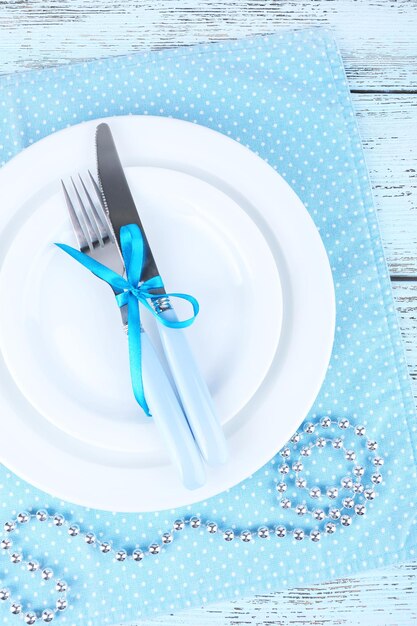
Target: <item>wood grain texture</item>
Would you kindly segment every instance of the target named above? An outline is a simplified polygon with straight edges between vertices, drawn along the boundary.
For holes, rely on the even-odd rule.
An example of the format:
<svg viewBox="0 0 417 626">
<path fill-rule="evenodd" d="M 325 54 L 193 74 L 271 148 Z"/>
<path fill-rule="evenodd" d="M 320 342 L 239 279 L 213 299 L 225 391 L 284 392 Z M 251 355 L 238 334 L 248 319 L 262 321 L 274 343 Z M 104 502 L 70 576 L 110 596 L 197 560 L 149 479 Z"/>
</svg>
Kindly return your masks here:
<svg viewBox="0 0 417 626">
<path fill-rule="evenodd" d="M 327 26 L 336 32 L 346 64 L 349 79 L 353 89 L 378 90 L 392 89 L 417 90 L 417 66 L 415 60 L 417 52 L 417 3 L 413 0 L 303 0 L 106 0 L 1 0 L 0 27 L 3 72 L 19 68 L 62 63 L 66 61 L 153 48 L 169 47 L 270 32 L 283 27 Z"/>
<path fill-rule="evenodd" d="M 252 598 L 199 609 L 136 623 L 135 626 L 225 626 L 337 626 L 350 626 L 354 625 L 369 626 L 414 626 L 417 622 L 417 579 L 413 565 L 407 564 L 354 578 L 342 579 L 308 588 L 299 588 L 266 595 L 258 595 Z"/>
<path fill-rule="evenodd" d="M 328 26 L 333 30 L 340 45 L 353 95 L 373 187 L 387 259 L 394 279 L 407 274 L 417 277 L 417 0 L 40 0 L 0 0 L 0 73 L 153 48 L 160 48 L 272 32 L 283 27 Z M 417 565 L 408 564 L 304 589 L 294 589 L 139 622 L 137 626 L 228 626 L 347 625 L 410 626 L 417 623 Z M 397 303 L 406 352 L 417 400 L 417 282 L 393 282 L 394 293 Z"/>
<path fill-rule="evenodd" d="M 386 255 L 391 275 L 417 274 L 417 95 L 407 94 L 362 94 L 351 94 L 357 115 L 376 206 Z"/>
<path fill-rule="evenodd" d="M 399 317 L 401 329 L 406 355 L 408 365 L 413 384 L 414 395 L 417 403 L 417 282 L 410 282 L 393 282 L 393 291 Z"/>
</svg>

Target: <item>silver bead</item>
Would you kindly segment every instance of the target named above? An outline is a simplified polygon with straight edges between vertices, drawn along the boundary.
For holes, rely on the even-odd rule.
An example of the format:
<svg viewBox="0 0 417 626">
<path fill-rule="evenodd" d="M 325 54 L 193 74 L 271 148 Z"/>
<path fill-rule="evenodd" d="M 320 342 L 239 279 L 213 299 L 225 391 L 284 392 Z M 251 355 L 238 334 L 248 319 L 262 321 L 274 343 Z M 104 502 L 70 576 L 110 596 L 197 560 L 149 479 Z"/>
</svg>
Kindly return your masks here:
<svg viewBox="0 0 417 626">
<path fill-rule="evenodd" d="M 22 554 L 16 552 L 11 554 L 10 559 L 12 563 L 17 564 L 22 562 L 23 558 Z"/>
<path fill-rule="evenodd" d="M 295 529 L 293 532 L 293 536 L 295 540 L 300 541 L 304 539 L 305 534 L 303 530 L 301 529 Z"/>
<path fill-rule="evenodd" d="M 10 607 L 10 610 L 12 614 L 17 615 L 21 613 L 22 609 L 22 605 L 19 603 L 12 603 Z"/>
<path fill-rule="evenodd" d="M 161 551 L 161 547 L 157 544 L 151 544 L 149 547 L 149 554 L 154 555 L 158 555 Z"/>
<path fill-rule="evenodd" d="M 354 467 L 353 470 L 354 475 L 358 477 L 362 477 L 364 474 L 365 470 L 363 466 L 359 465 L 358 465 Z"/>
<path fill-rule="evenodd" d="M 293 471 L 298 472 L 299 472 L 303 471 L 304 467 L 301 461 L 297 461 L 293 463 L 292 466 Z"/>
<path fill-rule="evenodd" d="M 372 483 L 376 484 L 380 484 L 382 481 L 382 475 L 379 473 L 374 473 L 373 475 L 372 473 L 371 479 Z"/>
<path fill-rule="evenodd" d="M 13 544 L 11 540 L 12 539 L 5 538 L 7 539 L 2 539 L 0 543 L 0 547 L 2 550 L 6 550 L 10 549 Z"/>
<path fill-rule="evenodd" d="M 340 519 L 342 525 L 345 526 L 350 526 L 352 522 L 352 520 L 351 516 L 347 515 L 342 515 Z"/>
<path fill-rule="evenodd" d="M 68 528 L 68 534 L 73 537 L 78 536 L 80 533 L 80 529 L 78 525 L 74 524 Z"/>
<path fill-rule="evenodd" d="M 291 443 L 295 444 L 299 443 L 300 439 L 301 438 L 299 433 L 297 432 L 290 438 Z"/>
<path fill-rule="evenodd" d="M 308 511 L 307 506 L 304 504 L 298 504 L 295 508 L 295 513 L 296 511 L 297 515 L 301 516 L 305 515 Z"/>
<path fill-rule="evenodd" d="M 290 509 L 291 507 L 291 501 L 287 498 L 282 498 L 280 502 L 281 508 L 285 509 Z"/>
<path fill-rule="evenodd" d="M 356 435 L 361 437 L 365 435 L 366 431 L 365 427 L 361 425 L 359 425 L 355 427 L 355 433 Z"/>
<path fill-rule="evenodd" d="M 196 529 L 200 527 L 201 523 L 201 521 L 199 517 L 198 517 L 195 516 L 190 518 L 190 524 L 191 528 Z"/>
<path fill-rule="evenodd" d="M 144 557 L 144 553 L 143 551 L 139 549 L 135 549 L 132 554 L 132 559 L 137 562 L 141 562 Z"/>
<path fill-rule="evenodd" d="M 341 483 L 342 488 L 347 489 L 351 489 L 353 485 L 353 481 L 351 477 L 347 476 L 347 477 L 342 478 Z"/>
<path fill-rule="evenodd" d="M 360 516 L 361 516 L 365 515 L 366 511 L 366 508 L 364 504 L 356 504 L 354 508 L 356 514 Z"/>
<path fill-rule="evenodd" d="M 286 475 L 289 473 L 290 469 L 289 465 L 285 463 L 284 463 L 279 466 L 279 473 L 282 475 Z"/>
<path fill-rule="evenodd" d="M 325 526 L 325 532 L 328 534 L 334 534 L 336 531 L 336 525 L 332 522 L 327 522 Z"/>
<path fill-rule="evenodd" d="M 183 519 L 178 519 L 174 521 L 173 528 L 176 531 L 180 531 L 184 529 L 185 525 L 185 523 Z"/>
<path fill-rule="evenodd" d="M 110 543 L 106 541 L 104 541 L 99 544 L 99 548 L 102 553 L 106 554 L 110 552 L 112 548 Z"/>
<path fill-rule="evenodd" d="M 169 532 L 167 532 L 162 535 L 162 541 L 164 544 L 168 544 L 172 543 L 173 539 L 173 535 Z"/>
<path fill-rule="evenodd" d="M 51 568 L 44 568 L 41 573 L 41 576 L 43 580 L 50 580 L 53 576 L 53 572 Z"/>
<path fill-rule="evenodd" d="M 354 493 L 359 494 L 363 492 L 364 491 L 364 487 L 362 483 L 358 482 L 355 482 L 353 485 L 352 489 Z"/>
<path fill-rule="evenodd" d="M 320 541 L 321 537 L 321 534 L 319 530 L 312 530 L 310 533 L 310 538 L 313 542 L 317 542 Z"/>
<path fill-rule="evenodd" d="M 331 425 L 331 419 L 327 416 L 323 418 L 320 423 L 322 428 L 329 428 Z"/>
<path fill-rule="evenodd" d="M 84 540 L 85 542 L 90 545 L 94 544 L 96 540 L 95 534 L 91 532 L 89 532 L 85 535 Z"/>
<path fill-rule="evenodd" d="M 2 588 L 1 590 L 0 588 L 0 599 L 1 601 L 5 601 L 9 599 L 10 597 L 10 590 L 6 588 Z"/>
<path fill-rule="evenodd" d="M 53 517 L 53 524 L 58 527 L 60 527 L 64 525 L 65 521 L 65 519 L 63 515 L 59 514 L 55 514 Z"/>
<path fill-rule="evenodd" d="M 305 488 L 307 486 L 307 482 L 305 478 L 297 478 L 296 481 L 296 486 L 301 489 Z"/>
<path fill-rule="evenodd" d="M 118 550 L 115 554 L 115 559 L 120 562 L 121 562 L 125 561 L 127 557 L 127 553 L 126 550 L 122 549 L 120 550 Z"/>
<path fill-rule="evenodd" d="M 218 530 L 218 525 L 214 522 L 208 522 L 206 526 L 208 532 L 212 534 L 216 533 Z"/>
<path fill-rule="evenodd" d="M 311 422 L 307 422 L 304 427 L 304 431 L 308 434 L 311 434 L 315 432 L 315 425 Z"/>
<path fill-rule="evenodd" d="M 234 531 L 230 529 L 228 529 L 224 531 L 223 535 L 223 539 L 228 542 L 232 541 L 234 538 Z"/>
<path fill-rule="evenodd" d="M 53 621 L 54 617 L 54 612 L 49 609 L 45 609 L 42 613 L 41 618 L 42 616 L 42 620 L 46 623 L 49 623 Z"/>
<path fill-rule="evenodd" d="M 66 609 L 68 605 L 68 603 L 66 599 L 64 598 L 58 598 L 56 602 L 56 608 L 58 611 L 62 611 Z"/>
<path fill-rule="evenodd" d="M 320 498 L 321 494 L 321 489 L 318 487 L 314 487 L 310 489 L 309 495 L 313 498 L 318 499 L 316 498 Z"/>
<path fill-rule="evenodd" d="M 345 459 L 352 462 L 356 460 L 356 454 L 354 450 L 348 449 L 350 450 L 346 450 L 345 455 Z"/>
<path fill-rule="evenodd" d="M 338 497 L 338 489 L 335 487 L 331 487 L 329 488 L 328 488 L 326 493 L 327 495 L 330 499 L 334 499 Z"/>
<path fill-rule="evenodd" d="M 21 524 L 26 523 L 28 522 L 30 518 L 30 514 L 28 512 L 24 511 L 22 512 L 20 512 L 17 516 L 17 521 Z"/>
<path fill-rule="evenodd" d="M 311 456 L 311 448 L 308 446 L 303 446 L 300 451 L 300 454 L 305 457 L 307 457 Z"/>
<path fill-rule="evenodd" d="M 370 488 L 368 488 L 364 490 L 364 497 L 368 500 L 370 501 L 374 499 L 376 495 L 376 494 L 374 490 Z"/>
<path fill-rule="evenodd" d="M 343 440 L 340 438 L 335 438 L 334 440 L 333 438 L 332 444 L 331 444 L 334 449 L 341 449 L 343 446 Z"/>
<path fill-rule="evenodd" d="M 275 532 L 276 536 L 280 538 L 284 538 L 286 536 L 287 532 L 286 528 L 284 526 L 280 525 L 275 528 Z"/>
<path fill-rule="evenodd" d="M 384 464 L 384 460 L 382 457 L 378 456 L 376 456 L 375 458 L 374 456 L 373 462 L 372 460 L 374 466 L 378 467 L 379 466 L 383 466 Z"/>
<path fill-rule="evenodd" d="M 262 526 L 258 528 L 257 534 L 259 538 L 264 539 L 268 539 L 270 535 L 270 533 L 269 529 L 265 526 Z"/>
<path fill-rule="evenodd" d="M 377 450 L 378 446 L 377 442 L 373 440 L 368 440 L 366 446 L 367 444 L 367 448 L 371 451 L 373 451 Z"/>
<path fill-rule="evenodd" d="M 345 430 L 348 428 L 349 428 L 350 424 L 349 420 L 346 418 L 341 418 L 343 419 L 339 420 L 338 425 L 340 429 Z"/>
<path fill-rule="evenodd" d="M 350 509 L 354 507 L 354 499 L 350 497 L 346 497 L 348 498 L 344 498 L 342 502 L 344 507 L 345 508 Z"/>
<path fill-rule="evenodd" d="M 276 485 L 276 489 L 278 493 L 283 493 L 287 491 L 287 484 L 282 482 Z"/>
<path fill-rule="evenodd" d="M 38 570 L 40 566 L 38 562 L 36 561 L 29 561 L 26 566 L 28 571 L 33 572 L 34 572 Z"/>
<path fill-rule="evenodd" d="M 36 519 L 41 522 L 47 521 L 48 519 L 48 514 L 46 510 L 41 509 L 36 512 Z"/>
<path fill-rule="evenodd" d="M 281 450 L 280 455 L 284 458 L 289 458 L 291 453 L 289 448 L 287 447 L 285 447 Z"/>
<path fill-rule="evenodd" d="M 16 527 L 15 523 L 13 521 L 9 521 L 4 524 L 4 531 L 10 533 L 14 531 Z"/>
<path fill-rule="evenodd" d="M 340 518 L 341 516 L 341 514 L 340 509 L 336 508 L 333 508 L 329 510 L 329 516 L 331 519 L 336 520 Z"/>
<path fill-rule="evenodd" d="M 326 445 L 326 439 L 323 437 L 318 437 L 315 443 L 316 447 L 320 448 L 324 448 Z"/>
<path fill-rule="evenodd" d="M 313 516 L 316 520 L 321 521 L 326 518 L 325 512 L 321 509 L 317 509 L 313 511 Z"/>
<path fill-rule="evenodd" d="M 59 580 L 56 582 L 55 589 L 58 593 L 64 593 L 68 591 L 68 584 L 63 580 Z"/>
<path fill-rule="evenodd" d="M 29 612 L 25 614 L 24 619 L 25 623 L 29 625 L 33 625 L 36 621 L 37 619 L 36 614 L 32 612 Z"/>
<path fill-rule="evenodd" d="M 246 542 L 250 542 L 252 539 L 252 534 L 249 530 L 245 530 L 241 532 L 240 537 L 241 541 Z"/>
</svg>

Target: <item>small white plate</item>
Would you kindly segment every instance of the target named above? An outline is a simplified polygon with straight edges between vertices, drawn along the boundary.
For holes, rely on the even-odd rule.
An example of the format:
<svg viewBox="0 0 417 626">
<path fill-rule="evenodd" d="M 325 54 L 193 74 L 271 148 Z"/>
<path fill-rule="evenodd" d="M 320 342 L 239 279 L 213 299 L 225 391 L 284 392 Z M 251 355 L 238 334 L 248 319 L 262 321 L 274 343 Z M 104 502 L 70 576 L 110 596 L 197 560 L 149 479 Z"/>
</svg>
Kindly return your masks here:
<svg viewBox="0 0 417 626">
<path fill-rule="evenodd" d="M 119 312 L 110 289 L 54 246 L 54 240 L 75 245 L 60 188 L 60 178 L 95 167 L 94 137 L 97 120 L 76 126 L 50 136 L 22 152 L 1 170 L 2 210 L 0 217 L 0 292 L 4 297 L 0 313 L 0 394 L 5 432 L 0 442 L 1 460 L 19 475 L 51 494 L 88 506 L 123 511 L 144 511 L 175 507 L 204 499 L 238 483 L 270 459 L 299 425 L 316 397 L 327 367 L 333 340 L 335 310 L 332 278 L 324 247 L 309 215 L 293 191 L 273 169 L 243 146 L 207 128 L 167 118 L 137 116 L 108 119 L 167 290 L 195 294 L 202 308 L 194 325 L 186 332 L 216 402 L 228 440 L 231 460 L 226 467 L 210 469 L 206 486 L 193 492 L 184 489 L 172 468 L 154 424 L 144 420 L 131 392 L 126 338 L 121 327 Z M 153 320 L 144 315 L 144 325 L 160 351 Z"/>
</svg>

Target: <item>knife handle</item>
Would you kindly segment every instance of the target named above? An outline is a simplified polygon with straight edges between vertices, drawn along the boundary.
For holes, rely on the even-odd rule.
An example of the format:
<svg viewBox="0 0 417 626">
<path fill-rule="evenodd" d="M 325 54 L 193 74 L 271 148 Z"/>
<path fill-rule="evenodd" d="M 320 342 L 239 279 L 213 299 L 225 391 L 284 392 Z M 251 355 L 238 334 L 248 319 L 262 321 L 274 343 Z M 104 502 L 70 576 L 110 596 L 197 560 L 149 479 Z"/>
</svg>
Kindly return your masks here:
<svg viewBox="0 0 417 626">
<path fill-rule="evenodd" d="M 168 327 L 161 324 L 157 324 L 166 357 L 168 362 L 189 424 L 203 457 L 209 465 L 213 466 L 225 463 L 228 459 L 227 443 L 211 396 L 206 383 L 198 368 L 185 334 L 181 329 Z M 173 307 L 159 312 L 160 316 L 169 321 L 177 321 L 177 317 Z"/>
<path fill-rule="evenodd" d="M 206 474 L 202 459 L 185 416 L 171 385 L 146 332 L 141 332 L 142 358 L 142 373 L 147 402 L 154 421 L 164 439 L 168 449 L 170 457 L 178 469 L 184 486 L 189 489 L 196 489 L 205 483 Z"/>
</svg>

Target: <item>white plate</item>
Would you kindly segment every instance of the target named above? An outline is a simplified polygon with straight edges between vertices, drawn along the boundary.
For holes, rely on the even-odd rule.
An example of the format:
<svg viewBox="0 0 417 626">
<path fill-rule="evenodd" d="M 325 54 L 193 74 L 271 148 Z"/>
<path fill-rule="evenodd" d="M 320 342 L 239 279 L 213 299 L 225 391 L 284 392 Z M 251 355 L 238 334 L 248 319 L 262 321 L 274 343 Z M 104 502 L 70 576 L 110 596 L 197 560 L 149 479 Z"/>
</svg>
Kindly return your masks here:
<svg viewBox="0 0 417 626">
<path fill-rule="evenodd" d="M 228 440 L 231 460 L 226 467 L 209 470 L 207 485 L 193 492 L 184 489 L 172 468 L 154 425 L 143 420 L 130 388 L 126 340 L 111 290 L 55 247 L 53 241 L 75 244 L 60 189 L 60 178 L 95 167 L 94 137 L 97 120 L 76 126 L 50 136 L 22 152 L 1 170 L 2 208 L 0 219 L 0 292 L 4 297 L 0 313 L 0 399 L 3 413 L 0 452 L 2 462 L 28 481 L 55 495 L 87 506 L 123 511 L 145 511 L 174 507 L 202 500 L 236 484 L 267 462 L 282 446 L 307 413 L 321 385 L 331 353 L 335 313 L 333 283 L 325 250 L 314 224 L 297 196 L 277 173 L 253 153 L 227 137 L 203 127 L 167 118 L 135 116 L 108 119 L 167 289 L 194 294 L 200 301 L 201 313 L 187 333 L 216 402 Z M 153 321 L 145 316 L 145 327 L 157 343 Z"/>
</svg>

